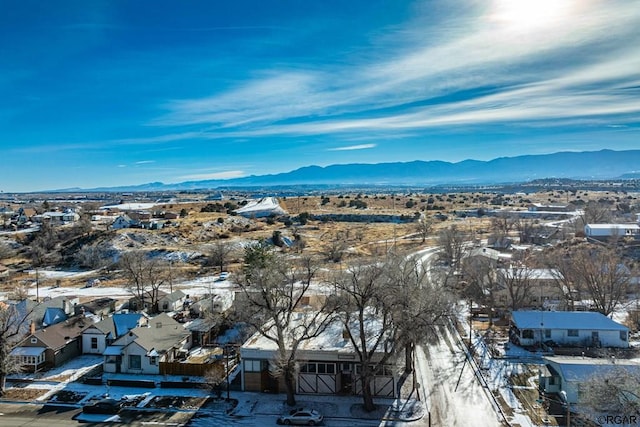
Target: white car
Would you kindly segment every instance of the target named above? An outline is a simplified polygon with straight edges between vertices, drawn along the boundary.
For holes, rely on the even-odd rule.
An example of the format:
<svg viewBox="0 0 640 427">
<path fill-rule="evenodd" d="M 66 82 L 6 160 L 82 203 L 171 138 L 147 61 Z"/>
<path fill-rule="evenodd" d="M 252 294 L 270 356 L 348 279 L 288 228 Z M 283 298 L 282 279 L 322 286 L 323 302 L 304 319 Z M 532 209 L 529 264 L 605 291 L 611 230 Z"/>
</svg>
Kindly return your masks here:
<svg viewBox="0 0 640 427">
<path fill-rule="evenodd" d="M 229 275 L 229 273 L 227 272 L 221 272 L 217 280 L 219 281 L 223 281 L 228 279 Z"/>
<path fill-rule="evenodd" d="M 277 421 L 278 424 L 293 425 L 309 425 L 314 426 L 320 424 L 323 420 L 323 416 L 316 410 L 305 408 L 300 408 L 289 411 L 291 413 L 280 416 Z"/>
</svg>

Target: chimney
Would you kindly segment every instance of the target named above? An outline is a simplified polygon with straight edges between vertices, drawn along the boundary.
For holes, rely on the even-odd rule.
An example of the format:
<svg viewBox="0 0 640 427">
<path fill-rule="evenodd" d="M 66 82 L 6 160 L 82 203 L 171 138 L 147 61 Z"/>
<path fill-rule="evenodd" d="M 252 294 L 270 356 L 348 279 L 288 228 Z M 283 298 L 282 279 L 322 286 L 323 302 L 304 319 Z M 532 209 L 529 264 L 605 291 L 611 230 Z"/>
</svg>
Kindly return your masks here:
<svg viewBox="0 0 640 427">
<path fill-rule="evenodd" d="M 36 328 L 35 322 L 32 320 L 30 323 L 30 334 L 35 334 Z"/>
<path fill-rule="evenodd" d="M 349 331 L 345 328 L 342 333 L 342 337 L 344 340 L 348 340 L 350 337 Z"/>
</svg>

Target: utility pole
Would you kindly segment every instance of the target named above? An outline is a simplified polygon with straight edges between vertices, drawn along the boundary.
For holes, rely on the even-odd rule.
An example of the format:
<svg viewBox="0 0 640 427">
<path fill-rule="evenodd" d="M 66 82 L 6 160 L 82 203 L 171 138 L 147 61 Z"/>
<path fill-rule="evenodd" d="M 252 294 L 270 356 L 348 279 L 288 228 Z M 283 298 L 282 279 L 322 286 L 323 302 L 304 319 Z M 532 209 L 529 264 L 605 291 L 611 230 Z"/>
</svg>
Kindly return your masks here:
<svg viewBox="0 0 640 427">
<path fill-rule="evenodd" d="M 225 352 L 226 366 L 226 370 L 227 400 L 228 402 L 230 399 L 230 382 L 229 373 L 230 375 L 229 368 L 229 345 L 227 342 L 224 347 Z"/>
</svg>

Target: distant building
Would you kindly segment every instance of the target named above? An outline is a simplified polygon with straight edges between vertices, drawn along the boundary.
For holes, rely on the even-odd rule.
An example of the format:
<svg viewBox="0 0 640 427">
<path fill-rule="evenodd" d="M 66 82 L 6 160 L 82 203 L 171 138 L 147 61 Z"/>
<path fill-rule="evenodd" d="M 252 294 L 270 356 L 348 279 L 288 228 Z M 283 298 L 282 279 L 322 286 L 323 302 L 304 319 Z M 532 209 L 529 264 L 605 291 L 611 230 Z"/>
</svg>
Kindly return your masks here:
<svg viewBox="0 0 640 427">
<path fill-rule="evenodd" d="M 550 204 L 532 203 L 527 206 L 528 210 L 534 212 L 567 212 L 572 211 L 575 209 L 573 205 L 570 204 L 566 205 L 554 205 Z"/>
<path fill-rule="evenodd" d="M 620 237 L 627 237 L 640 238 L 640 225 L 636 224 L 587 224 L 584 228 L 585 236 L 597 239 Z"/>
</svg>

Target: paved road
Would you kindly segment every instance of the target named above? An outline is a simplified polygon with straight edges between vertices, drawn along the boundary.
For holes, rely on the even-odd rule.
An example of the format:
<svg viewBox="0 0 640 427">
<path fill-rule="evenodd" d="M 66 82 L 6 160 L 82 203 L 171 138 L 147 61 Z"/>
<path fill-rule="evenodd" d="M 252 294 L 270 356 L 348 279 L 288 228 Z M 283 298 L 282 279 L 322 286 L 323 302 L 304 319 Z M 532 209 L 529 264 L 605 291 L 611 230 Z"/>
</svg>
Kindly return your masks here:
<svg viewBox="0 0 640 427">
<path fill-rule="evenodd" d="M 43 407 L 39 405 L 24 404 L 20 405 L 16 404 L 2 404 L 0 407 L 0 426 L 15 427 L 55 427 L 78 426 L 78 422 L 71 419 L 81 411 L 75 408 L 55 407 Z"/>
<path fill-rule="evenodd" d="M 74 418 L 81 414 L 81 409 L 63 406 L 22 404 L 0 404 L 0 427 L 74 427 L 92 425 L 121 425 L 146 427 L 153 426 L 168 426 L 175 427 L 184 425 L 192 415 L 184 412 L 179 414 L 164 412 L 157 413 L 142 411 L 123 411 L 120 415 L 122 424 L 114 423 L 105 424 L 100 421 L 111 417 L 104 415 L 89 415 L 89 421 L 80 422 Z"/>
<path fill-rule="evenodd" d="M 437 339 L 433 343 L 416 347 L 416 362 L 422 375 L 422 384 L 431 416 L 431 426 L 452 426 L 499 427 L 503 425 L 486 392 L 477 379 L 471 366 L 465 362 L 465 356 L 457 339 L 447 327 L 439 327 Z M 422 420 L 421 425 L 428 425 L 428 416 Z"/>
</svg>

